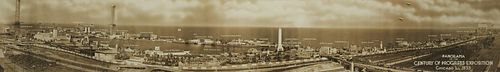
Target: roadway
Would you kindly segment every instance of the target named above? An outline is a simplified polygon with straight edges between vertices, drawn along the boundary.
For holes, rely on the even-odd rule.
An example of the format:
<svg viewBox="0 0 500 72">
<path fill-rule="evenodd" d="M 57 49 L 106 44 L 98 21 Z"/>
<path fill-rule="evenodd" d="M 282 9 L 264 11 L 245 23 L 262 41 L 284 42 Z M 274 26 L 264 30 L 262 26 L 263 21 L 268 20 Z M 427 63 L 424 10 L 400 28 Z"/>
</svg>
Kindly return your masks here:
<svg viewBox="0 0 500 72">
<path fill-rule="evenodd" d="M 354 63 L 354 64 L 356 67 L 369 68 L 379 69 L 387 71 L 398 72 L 410 72 L 412 71 L 402 70 L 397 69 L 382 67 L 373 65 L 358 63 Z"/>
<path fill-rule="evenodd" d="M 340 64 L 336 62 L 328 61 L 324 61 L 326 62 L 318 62 L 318 63 L 314 65 L 306 66 L 298 68 L 284 70 L 284 72 L 345 72 L 350 71 L 345 68 Z"/>
</svg>

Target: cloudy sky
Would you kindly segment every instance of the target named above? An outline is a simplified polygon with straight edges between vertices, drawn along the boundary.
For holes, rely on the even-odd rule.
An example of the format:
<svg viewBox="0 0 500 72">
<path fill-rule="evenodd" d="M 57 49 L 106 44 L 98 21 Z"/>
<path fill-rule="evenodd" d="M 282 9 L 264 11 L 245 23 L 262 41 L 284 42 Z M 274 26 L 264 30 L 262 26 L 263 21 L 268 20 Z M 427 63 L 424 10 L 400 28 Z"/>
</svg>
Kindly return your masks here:
<svg viewBox="0 0 500 72">
<path fill-rule="evenodd" d="M 316 27 L 339 28 L 434 28 L 455 26 L 472 25 L 479 23 L 485 23 L 500 24 L 500 0 L 28 0 L 22 0 L 21 15 L 21 20 L 26 23 L 60 23 L 71 24 L 80 23 L 107 24 L 111 24 L 111 7 L 113 4 L 117 5 L 118 17 L 117 25 L 142 25 L 165 26 L 233 26 L 256 27 L 274 27 L 278 26 L 299 27 Z M 15 6 L 15 0 L 0 0 L 0 23 L 5 24 L 12 23 L 14 18 Z"/>
</svg>

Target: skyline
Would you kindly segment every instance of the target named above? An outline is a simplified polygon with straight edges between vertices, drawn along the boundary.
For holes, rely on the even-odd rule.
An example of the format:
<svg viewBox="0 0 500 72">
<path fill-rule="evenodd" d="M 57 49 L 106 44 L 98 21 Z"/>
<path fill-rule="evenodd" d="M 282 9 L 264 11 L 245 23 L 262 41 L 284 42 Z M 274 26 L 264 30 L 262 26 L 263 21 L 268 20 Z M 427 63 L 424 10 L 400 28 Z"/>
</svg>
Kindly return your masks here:
<svg viewBox="0 0 500 72">
<path fill-rule="evenodd" d="M 21 1 L 21 21 L 27 23 L 47 23 L 70 24 L 76 23 L 95 24 L 111 24 L 111 7 L 113 4 L 117 5 L 117 25 L 141 25 L 164 26 L 225 26 L 248 27 L 275 27 L 279 26 L 286 27 L 310 27 L 333 28 L 435 28 L 455 26 L 468 26 L 475 23 L 489 23 L 496 24 L 500 23 L 500 13 L 499 9 L 500 5 L 500 1 L 490 0 L 382 0 L 317 0 L 313 1 L 303 0 L 289 0 L 285 1 L 279 0 L 213 0 L 209 1 L 201 0 L 98 0 L 49 0 Z M 4 24 L 8 24 L 14 21 L 15 0 L 0 0 L 0 23 Z"/>
</svg>

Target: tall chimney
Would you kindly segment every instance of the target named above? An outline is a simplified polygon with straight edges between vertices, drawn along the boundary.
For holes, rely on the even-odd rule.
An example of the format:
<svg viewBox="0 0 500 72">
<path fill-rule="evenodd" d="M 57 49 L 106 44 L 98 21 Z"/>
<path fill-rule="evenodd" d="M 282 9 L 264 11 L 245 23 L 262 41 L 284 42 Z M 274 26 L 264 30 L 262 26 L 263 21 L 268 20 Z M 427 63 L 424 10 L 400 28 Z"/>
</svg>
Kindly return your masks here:
<svg viewBox="0 0 500 72">
<path fill-rule="evenodd" d="M 115 24 L 116 20 L 116 5 L 113 4 L 112 7 L 112 24 Z"/>
<path fill-rule="evenodd" d="M 110 30 L 109 30 L 111 35 L 115 35 L 116 19 L 117 19 L 116 16 L 116 5 L 113 4 L 112 7 L 112 15 L 111 13 L 112 17 L 112 21 Z"/>
<path fill-rule="evenodd" d="M 22 0 L 16 0 L 16 4 L 15 15 L 15 23 L 14 24 L 15 26 L 20 25 L 20 7 L 21 3 L 20 5 L 21 1 Z"/>
</svg>

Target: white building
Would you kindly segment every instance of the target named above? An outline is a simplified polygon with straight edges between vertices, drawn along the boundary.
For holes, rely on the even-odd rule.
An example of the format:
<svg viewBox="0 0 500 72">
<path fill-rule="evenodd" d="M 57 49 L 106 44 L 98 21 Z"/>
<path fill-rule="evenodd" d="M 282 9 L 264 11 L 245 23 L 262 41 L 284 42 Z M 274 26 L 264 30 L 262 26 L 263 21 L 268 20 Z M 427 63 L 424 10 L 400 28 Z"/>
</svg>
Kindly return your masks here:
<svg viewBox="0 0 500 72">
<path fill-rule="evenodd" d="M 190 51 L 164 51 L 160 50 L 160 46 L 159 48 L 158 46 L 153 49 L 155 50 L 147 50 L 146 49 L 145 54 L 154 55 L 158 55 L 162 56 L 167 55 L 190 55 Z"/>
<path fill-rule="evenodd" d="M 297 51 L 297 55 L 296 53 L 297 57 L 302 58 L 311 58 L 316 56 L 319 55 L 317 51 L 316 53 L 315 50 L 309 47 L 305 48 L 298 48 Z"/>
<path fill-rule="evenodd" d="M 34 37 L 35 39 L 47 42 L 52 42 L 57 41 L 63 43 L 69 42 L 70 41 L 70 37 L 66 36 L 58 36 L 58 31 L 56 30 L 54 30 L 50 33 L 38 33 L 34 35 Z"/>
<path fill-rule="evenodd" d="M 338 53 L 338 50 L 336 48 L 328 47 L 321 47 L 319 51 L 320 53 L 320 55 L 329 55 Z"/>
</svg>

